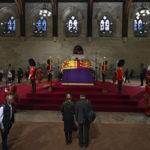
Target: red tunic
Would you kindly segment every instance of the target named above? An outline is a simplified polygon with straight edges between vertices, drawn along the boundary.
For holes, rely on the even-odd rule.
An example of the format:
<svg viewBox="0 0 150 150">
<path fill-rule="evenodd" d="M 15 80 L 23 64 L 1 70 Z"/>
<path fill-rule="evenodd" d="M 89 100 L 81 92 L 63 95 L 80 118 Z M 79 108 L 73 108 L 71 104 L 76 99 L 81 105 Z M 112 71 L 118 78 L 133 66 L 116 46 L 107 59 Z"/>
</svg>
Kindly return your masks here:
<svg viewBox="0 0 150 150">
<path fill-rule="evenodd" d="M 148 115 L 150 115 L 150 85 L 147 84 L 145 88 L 145 113 Z"/>
<path fill-rule="evenodd" d="M 146 83 L 150 81 L 150 71 L 147 71 L 146 76 Z"/>
<path fill-rule="evenodd" d="M 35 80 L 36 71 L 36 67 L 33 67 L 33 65 L 30 69 L 30 74 L 29 72 L 30 78 L 31 80 Z"/>
<path fill-rule="evenodd" d="M 50 65 L 47 65 L 47 76 L 50 72 Z"/>
<path fill-rule="evenodd" d="M 149 94 L 150 96 L 150 85 L 147 84 L 145 88 L 145 92 Z"/>
<path fill-rule="evenodd" d="M 106 75 L 107 71 L 107 66 L 105 66 L 105 71 L 104 68 L 104 64 L 102 67 L 102 74 Z"/>
<path fill-rule="evenodd" d="M 117 80 L 120 81 L 118 80 L 123 80 L 124 76 L 124 74 L 122 68 L 120 68 L 122 67 L 118 68 L 117 73 Z"/>
<path fill-rule="evenodd" d="M 50 65 L 47 65 L 47 75 L 48 75 L 51 73 L 52 69 L 52 65 L 51 67 L 51 72 L 50 70 Z"/>
</svg>

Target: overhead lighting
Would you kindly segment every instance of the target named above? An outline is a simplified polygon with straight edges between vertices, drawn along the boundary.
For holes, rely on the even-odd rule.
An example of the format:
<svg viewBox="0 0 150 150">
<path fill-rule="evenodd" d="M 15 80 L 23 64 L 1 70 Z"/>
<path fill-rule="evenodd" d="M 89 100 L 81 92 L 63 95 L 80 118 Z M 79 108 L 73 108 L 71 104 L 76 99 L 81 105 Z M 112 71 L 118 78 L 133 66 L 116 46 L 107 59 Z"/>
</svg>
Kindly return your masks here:
<svg viewBox="0 0 150 150">
<path fill-rule="evenodd" d="M 40 16 L 49 17 L 50 17 L 52 13 L 51 12 L 48 8 L 49 8 L 46 2 L 46 0 L 44 0 L 44 3 L 42 8 L 40 9 L 39 14 Z"/>
<path fill-rule="evenodd" d="M 51 12 L 47 9 L 41 9 L 39 13 L 40 16 L 49 17 L 51 16 Z"/>
<path fill-rule="evenodd" d="M 140 14 L 140 16 L 146 16 L 146 15 L 150 15 L 150 11 L 146 5 L 146 3 L 142 3 L 141 8 L 138 13 L 136 13 L 137 16 L 139 16 L 139 14 Z M 138 13 L 140 13 L 138 14 Z"/>
<path fill-rule="evenodd" d="M 141 15 L 142 14 L 145 13 L 145 10 L 141 9 L 143 10 L 140 10 Z"/>
<path fill-rule="evenodd" d="M 143 15 L 144 16 L 146 16 L 145 12 Z"/>
</svg>

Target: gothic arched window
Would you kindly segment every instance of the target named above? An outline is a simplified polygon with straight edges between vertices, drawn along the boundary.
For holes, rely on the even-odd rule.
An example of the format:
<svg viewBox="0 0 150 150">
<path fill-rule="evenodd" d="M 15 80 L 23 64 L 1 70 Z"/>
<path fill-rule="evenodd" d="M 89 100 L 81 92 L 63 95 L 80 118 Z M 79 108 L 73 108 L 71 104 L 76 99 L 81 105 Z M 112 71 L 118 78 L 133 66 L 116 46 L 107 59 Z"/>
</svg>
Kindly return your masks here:
<svg viewBox="0 0 150 150">
<path fill-rule="evenodd" d="M 16 22 L 13 16 L 11 16 L 8 22 L 8 31 L 13 32 L 17 31 L 16 30 Z"/>
<path fill-rule="evenodd" d="M 141 31 L 142 33 L 143 27 L 143 23 L 142 18 L 141 20 L 139 16 L 138 15 L 134 21 L 134 31 Z"/>
<path fill-rule="evenodd" d="M 77 33 L 78 31 L 78 22 L 76 18 L 74 17 L 76 16 L 71 16 L 71 17 L 66 24 L 67 26 L 68 31 L 72 33 Z"/>
<path fill-rule="evenodd" d="M 112 28 L 112 24 L 113 24 L 110 19 L 106 16 L 104 16 L 100 19 L 99 24 L 99 30 L 100 36 L 112 36 L 112 31 L 113 33 Z"/>
<path fill-rule="evenodd" d="M 12 16 L 11 16 L 8 21 L 9 22 L 1 22 L 2 32 L 0 33 L 4 36 L 14 36 L 15 35 L 16 27 L 16 21 L 14 17 Z"/>
<path fill-rule="evenodd" d="M 134 21 L 134 32 L 135 36 L 140 37 L 144 37 L 148 36 L 148 29 L 147 22 L 150 20 L 146 20 L 145 17 L 145 16 L 149 14 L 150 12 L 147 10 L 146 12 L 146 8 L 145 10 L 141 9 L 136 13 L 136 15 Z M 147 14 L 145 13 L 149 13 Z"/>
<path fill-rule="evenodd" d="M 45 36 L 47 29 L 47 24 L 46 19 L 42 16 L 35 22 L 37 23 L 33 23 L 34 30 L 33 33 L 34 31 L 34 36 Z"/>
<path fill-rule="evenodd" d="M 71 37 L 75 36 L 78 36 L 80 32 L 80 25 L 78 19 L 77 20 L 76 16 L 72 15 L 73 16 L 68 17 L 66 21 L 65 22 L 65 27 L 66 35 L 69 36 L 73 36 Z"/>
</svg>

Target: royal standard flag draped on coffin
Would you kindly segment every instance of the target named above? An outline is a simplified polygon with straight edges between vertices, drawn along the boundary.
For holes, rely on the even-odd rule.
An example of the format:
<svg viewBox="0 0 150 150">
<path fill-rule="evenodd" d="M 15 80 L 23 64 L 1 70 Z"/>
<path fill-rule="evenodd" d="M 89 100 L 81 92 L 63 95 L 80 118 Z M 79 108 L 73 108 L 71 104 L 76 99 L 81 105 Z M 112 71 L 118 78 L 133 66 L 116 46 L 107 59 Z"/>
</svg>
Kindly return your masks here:
<svg viewBox="0 0 150 150">
<path fill-rule="evenodd" d="M 92 70 L 92 66 L 90 61 L 88 60 L 67 60 L 63 62 L 61 70 L 62 71 L 65 69 L 73 69 L 84 68 Z"/>
</svg>

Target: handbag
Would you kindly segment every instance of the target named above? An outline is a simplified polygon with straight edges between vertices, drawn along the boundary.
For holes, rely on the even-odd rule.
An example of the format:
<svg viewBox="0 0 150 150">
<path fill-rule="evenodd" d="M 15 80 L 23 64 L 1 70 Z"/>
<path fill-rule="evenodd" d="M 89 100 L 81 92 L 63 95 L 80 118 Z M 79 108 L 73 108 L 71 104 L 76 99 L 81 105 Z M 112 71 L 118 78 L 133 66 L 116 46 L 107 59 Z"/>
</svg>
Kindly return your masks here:
<svg viewBox="0 0 150 150">
<path fill-rule="evenodd" d="M 89 112 L 88 119 L 91 124 L 94 120 L 95 120 L 96 116 L 95 112 L 92 110 Z"/>
<path fill-rule="evenodd" d="M 77 131 L 78 129 L 77 125 L 76 124 L 74 119 L 73 122 L 73 131 Z"/>
<path fill-rule="evenodd" d="M 88 99 L 87 101 L 89 109 L 88 117 L 88 121 L 91 123 L 95 120 L 96 116 L 95 111 L 94 113 L 93 109 L 90 109 Z"/>
</svg>

